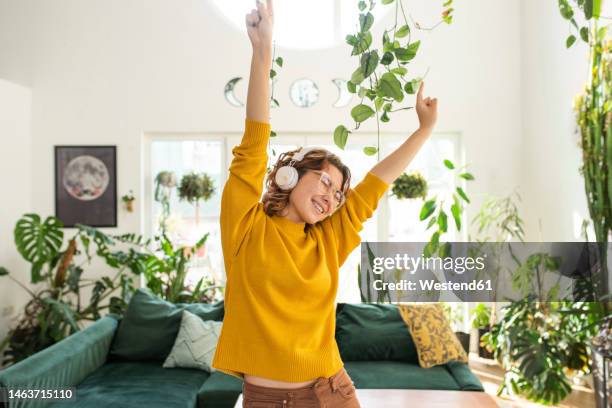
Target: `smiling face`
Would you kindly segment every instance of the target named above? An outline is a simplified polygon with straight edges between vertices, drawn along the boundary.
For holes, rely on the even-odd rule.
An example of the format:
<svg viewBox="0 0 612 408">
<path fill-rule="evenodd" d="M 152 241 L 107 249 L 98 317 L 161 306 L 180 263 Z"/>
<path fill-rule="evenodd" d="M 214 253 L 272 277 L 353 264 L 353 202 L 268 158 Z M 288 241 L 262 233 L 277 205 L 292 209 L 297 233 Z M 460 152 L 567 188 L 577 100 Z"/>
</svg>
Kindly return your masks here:
<svg viewBox="0 0 612 408">
<path fill-rule="evenodd" d="M 342 191 L 342 186 L 343 176 L 340 170 L 335 166 L 328 163 L 325 163 L 321 170 L 308 170 L 299 180 L 289 197 L 289 203 L 282 214 L 293 222 L 305 222 L 309 224 L 314 224 L 325 219 L 332 214 L 338 207 L 338 200 L 341 195 L 337 191 Z M 326 173 L 329 177 L 331 184 L 330 192 L 326 193 L 325 183 L 326 179 L 321 180 L 322 172 Z"/>
</svg>

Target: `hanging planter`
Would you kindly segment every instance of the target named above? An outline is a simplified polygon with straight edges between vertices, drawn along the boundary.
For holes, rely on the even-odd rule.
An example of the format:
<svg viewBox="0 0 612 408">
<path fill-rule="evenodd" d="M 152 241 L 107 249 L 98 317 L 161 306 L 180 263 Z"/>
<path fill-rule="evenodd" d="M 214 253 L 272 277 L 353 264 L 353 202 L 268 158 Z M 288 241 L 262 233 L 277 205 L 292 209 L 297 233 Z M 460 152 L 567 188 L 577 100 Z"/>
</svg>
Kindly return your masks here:
<svg viewBox="0 0 612 408">
<path fill-rule="evenodd" d="M 418 198 L 425 199 L 428 192 L 428 183 L 421 173 L 416 171 L 410 174 L 403 173 L 393 182 L 392 193 L 398 200 L 409 199 L 416 199 Z"/>
<path fill-rule="evenodd" d="M 199 203 L 201 200 L 205 201 L 209 200 L 216 190 L 214 186 L 214 182 L 208 174 L 204 173 L 199 174 L 194 172 L 193 173 L 187 174 L 182 177 L 179 187 L 178 186 L 180 200 L 184 200 L 195 206 L 195 219 L 196 225 L 199 225 Z"/>
</svg>

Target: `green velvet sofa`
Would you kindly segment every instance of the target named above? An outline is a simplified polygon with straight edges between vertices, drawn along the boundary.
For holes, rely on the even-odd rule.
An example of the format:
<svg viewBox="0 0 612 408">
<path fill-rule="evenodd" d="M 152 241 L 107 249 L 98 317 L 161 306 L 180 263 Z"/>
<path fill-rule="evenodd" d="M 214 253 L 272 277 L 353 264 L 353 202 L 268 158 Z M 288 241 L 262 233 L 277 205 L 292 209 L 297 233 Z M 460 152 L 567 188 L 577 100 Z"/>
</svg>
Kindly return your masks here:
<svg viewBox="0 0 612 408">
<path fill-rule="evenodd" d="M 223 301 L 212 304 L 172 304 L 157 298 L 146 288 L 135 291 L 124 317 L 108 315 L 60 342 L 0 372 L 0 387 L 23 388 L 51 388 L 76 387 L 76 400 L 70 401 L 40 402 L 12 401 L 7 408 L 44 406 L 78 408 L 87 407 L 139 407 L 232 408 L 242 390 L 242 380 L 218 371 L 211 374 L 201 370 L 177 368 L 163 368 L 162 364 L 172 347 L 180 326 L 182 311 L 186 309 L 206 320 L 223 321 Z M 358 388 L 430 389 L 483 391 L 482 384 L 465 363 L 453 362 L 427 369 L 419 367 L 415 347 L 396 306 L 392 305 L 339 303 L 337 308 L 336 337 L 346 369 Z"/>
</svg>

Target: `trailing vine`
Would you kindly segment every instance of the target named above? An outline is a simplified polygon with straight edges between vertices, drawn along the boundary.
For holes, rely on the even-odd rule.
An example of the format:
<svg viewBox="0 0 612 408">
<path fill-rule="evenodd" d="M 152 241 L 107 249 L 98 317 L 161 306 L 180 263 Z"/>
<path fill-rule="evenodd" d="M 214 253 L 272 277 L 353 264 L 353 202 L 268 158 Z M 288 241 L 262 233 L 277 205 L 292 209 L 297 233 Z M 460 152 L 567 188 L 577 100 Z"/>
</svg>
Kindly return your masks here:
<svg viewBox="0 0 612 408">
<path fill-rule="evenodd" d="M 406 96 L 415 94 L 421 82 L 427 74 L 422 77 L 410 75 L 406 67 L 417 55 L 421 42 L 412 40 L 413 27 L 418 30 L 432 30 L 442 23 L 450 24 L 452 20 L 452 0 L 446 0 L 443 4 L 444 9 L 440 22 L 430 28 L 424 28 L 411 19 L 409 23 L 402 0 L 381 0 L 383 6 L 395 5 L 395 24 L 389 29 L 385 29 L 382 38 L 382 49 L 374 47 L 371 29 L 374 25 L 375 19 L 372 12 L 377 3 L 373 0 L 362 0 L 358 2 L 359 16 L 359 31 L 346 37 L 346 43 L 352 47 L 351 55 L 358 58 L 358 66 L 347 83 L 348 91 L 359 96 L 361 100 L 351 111 L 351 116 L 355 123 L 354 131 L 358 129 L 362 123 L 373 117 L 377 120 L 377 146 L 367 146 L 362 149 L 365 154 L 370 156 L 380 152 L 380 122 L 386 123 L 390 121 L 390 114 L 404 110 L 413 109 L 413 106 L 398 107 L 394 109 L 394 104 L 401 104 Z M 337 126 L 334 132 L 334 142 L 339 148 L 344 149 L 351 131 L 343 124 Z"/>
</svg>

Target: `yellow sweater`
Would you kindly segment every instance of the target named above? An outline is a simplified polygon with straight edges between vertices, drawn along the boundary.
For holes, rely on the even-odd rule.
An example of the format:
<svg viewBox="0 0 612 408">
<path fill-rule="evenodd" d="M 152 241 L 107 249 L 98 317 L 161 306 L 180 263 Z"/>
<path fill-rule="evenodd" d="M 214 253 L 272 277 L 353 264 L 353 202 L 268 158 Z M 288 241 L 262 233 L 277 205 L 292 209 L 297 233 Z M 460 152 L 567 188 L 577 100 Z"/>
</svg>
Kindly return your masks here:
<svg viewBox="0 0 612 408">
<path fill-rule="evenodd" d="M 220 219 L 222 246 L 227 277 L 225 293 L 225 315 L 220 336 L 212 364 L 213 368 L 242 379 L 245 373 L 281 381 L 300 382 L 330 376 L 343 367 L 335 337 L 335 300 L 337 292 L 339 268 L 350 254 L 361 242 L 359 234 L 363 227 L 362 223 L 371 217 L 389 184 L 369 172 L 360 183 L 348 192 L 345 204 L 328 218 L 316 224 L 296 223 L 285 218 L 266 214 L 260 201 L 268 158 L 266 154 L 271 125 L 246 119 L 242 143 L 232 149 L 233 159 L 229 169 L 229 176 L 222 194 Z"/>
</svg>

